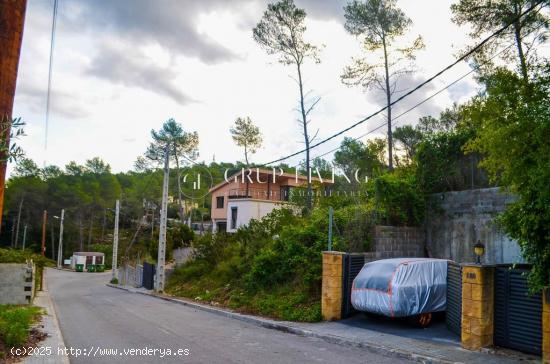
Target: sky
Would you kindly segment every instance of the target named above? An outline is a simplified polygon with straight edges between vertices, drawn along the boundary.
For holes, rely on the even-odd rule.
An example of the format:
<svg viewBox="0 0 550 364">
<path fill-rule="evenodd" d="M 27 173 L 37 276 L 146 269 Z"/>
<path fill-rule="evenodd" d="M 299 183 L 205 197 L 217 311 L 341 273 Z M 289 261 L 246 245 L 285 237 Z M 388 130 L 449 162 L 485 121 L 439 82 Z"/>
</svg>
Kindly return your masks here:
<svg viewBox="0 0 550 364">
<path fill-rule="evenodd" d="M 200 139 L 199 160 L 232 162 L 244 159 L 243 150 L 233 143 L 229 130 L 237 117 L 249 116 L 263 133 L 264 145 L 250 158 L 252 162 L 264 163 L 304 148 L 297 110 L 299 95 L 295 80 L 295 68 L 278 64 L 276 56 L 269 55 L 253 40 L 252 31 L 266 9 L 268 0 L 59 0 L 52 78 L 51 103 L 47 143 L 45 148 L 46 101 L 53 5 L 53 0 L 28 0 L 28 3 L 13 116 L 23 118 L 27 135 L 18 141 L 28 156 L 40 166 L 47 164 L 63 166 L 72 160 L 80 163 L 97 156 L 107 161 L 115 172 L 131 170 L 137 157 L 145 151 L 150 141 L 150 129 L 159 129 L 167 119 L 174 118 L 188 131 L 197 131 Z M 311 115 L 310 131 L 320 140 L 354 123 L 383 106 L 383 99 L 378 91 L 346 86 L 340 80 L 343 69 L 355 57 L 362 56 L 361 41 L 344 30 L 343 7 L 347 1 L 333 0 L 295 0 L 296 4 L 307 11 L 305 40 L 322 47 L 321 63 L 306 62 L 304 69 L 305 86 L 309 99 L 321 98 Z M 451 22 L 450 0 L 398 0 L 398 5 L 414 23 L 401 42 L 405 45 L 421 34 L 427 47 L 416 55 L 416 73 L 401 82 L 399 88 L 405 92 L 455 60 L 458 52 L 472 42 L 467 36 L 468 30 Z M 471 77 L 467 77 L 394 122 L 398 125 L 413 124 L 422 116 L 436 116 L 445 108 L 467 100 L 480 89 Z M 467 63 L 462 63 L 396 106 L 394 116 L 399 114 L 470 71 Z M 384 116 L 380 115 L 343 135 L 356 138 L 384 123 Z M 323 154 L 341 144 L 342 136 L 312 150 L 313 157 Z M 367 137 L 384 137 L 383 128 Z M 300 158 L 296 157 L 286 162 L 297 165 Z"/>
</svg>

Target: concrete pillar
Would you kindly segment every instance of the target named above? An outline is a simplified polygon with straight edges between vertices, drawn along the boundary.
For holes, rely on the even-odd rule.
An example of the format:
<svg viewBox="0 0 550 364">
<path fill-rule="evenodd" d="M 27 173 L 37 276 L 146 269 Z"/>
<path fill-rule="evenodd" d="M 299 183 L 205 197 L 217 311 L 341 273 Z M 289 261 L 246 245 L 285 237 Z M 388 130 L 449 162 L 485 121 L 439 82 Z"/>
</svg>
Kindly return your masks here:
<svg viewBox="0 0 550 364">
<path fill-rule="evenodd" d="M 484 347 L 488 347 L 493 345 L 494 322 L 494 267 L 471 264 L 465 264 L 462 269 L 462 332 L 461 339 L 463 348 L 471 350 L 477 350 Z"/>
<path fill-rule="evenodd" d="M 543 361 L 542 359 L 543 364 L 550 364 L 550 288 L 547 288 L 543 293 L 543 321 L 542 325 L 543 329 L 543 343 L 542 341 Z"/>
<path fill-rule="evenodd" d="M 323 320 L 338 320 L 342 318 L 342 300 L 343 294 L 342 290 L 343 262 L 343 252 L 326 251 L 323 252 L 322 271 L 322 316 Z"/>
</svg>

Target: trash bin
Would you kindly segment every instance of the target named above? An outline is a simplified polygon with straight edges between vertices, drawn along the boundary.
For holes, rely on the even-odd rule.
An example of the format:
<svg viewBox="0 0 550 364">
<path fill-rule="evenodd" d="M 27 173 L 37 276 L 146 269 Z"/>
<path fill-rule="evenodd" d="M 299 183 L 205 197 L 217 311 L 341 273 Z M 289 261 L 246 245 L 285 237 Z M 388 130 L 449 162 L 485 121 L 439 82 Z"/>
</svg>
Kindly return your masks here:
<svg viewBox="0 0 550 364">
<path fill-rule="evenodd" d="M 92 264 L 91 264 L 87 266 L 87 271 L 90 272 L 95 272 L 96 270 L 96 266 Z"/>
<path fill-rule="evenodd" d="M 76 272 L 83 272 L 84 266 L 83 264 L 76 264 L 75 267 Z"/>
<path fill-rule="evenodd" d="M 96 267 L 96 272 L 104 272 L 105 270 L 105 266 L 102 264 L 97 264 Z"/>
</svg>

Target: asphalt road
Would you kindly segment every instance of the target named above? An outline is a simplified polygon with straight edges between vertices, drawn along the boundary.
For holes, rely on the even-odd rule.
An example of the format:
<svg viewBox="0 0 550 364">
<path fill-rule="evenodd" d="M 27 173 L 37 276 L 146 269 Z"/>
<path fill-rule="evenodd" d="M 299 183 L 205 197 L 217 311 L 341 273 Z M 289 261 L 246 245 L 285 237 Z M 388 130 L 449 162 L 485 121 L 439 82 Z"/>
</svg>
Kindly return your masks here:
<svg viewBox="0 0 550 364">
<path fill-rule="evenodd" d="M 260 327 L 237 320 L 150 297 L 120 290 L 105 286 L 110 277 L 110 273 L 79 273 L 49 269 L 46 274 L 48 288 L 53 298 L 66 347 L 77 354 L 76 350 L 80 350 L 79 355 L 70 356 L 71 363 L 112 363 L 116 362 L 149 363 L 177 362 L 184 363 L 295 363 L 386 363 L 399 364 L 407 361 L 382 356 L 362 349 L 331 344 L 319 339 L 304 337 Z M 170 349 L 172 354 L 180 350 L 179 355 L 161 357 L 162 353 L 159 349 Z M 137 349 L 132 355 L 127 351 Z"/>
</svg>

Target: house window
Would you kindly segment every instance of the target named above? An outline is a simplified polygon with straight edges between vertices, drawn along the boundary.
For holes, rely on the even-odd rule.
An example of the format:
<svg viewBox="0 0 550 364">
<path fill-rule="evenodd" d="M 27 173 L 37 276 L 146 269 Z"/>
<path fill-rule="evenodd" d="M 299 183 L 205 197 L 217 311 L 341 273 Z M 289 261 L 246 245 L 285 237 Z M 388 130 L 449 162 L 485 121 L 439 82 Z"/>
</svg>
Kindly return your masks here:
<svg viewBox="0 0 550 364">
<path fill-rule="evenodd" d="M 280 190 L 280 200 L 283 201 L 289 201 L 290 197 L 290 186 L 282 186 Z"/>
<path fill-rule="evenodd" d="M 227 231 L 227 223 L 225 221 L 221 221 L 216 223 L 217 227 L 217 232 L 220 233 L 226 233 Z"/>
<path fill-rule="evenodd" d="M 217 197 L 216 198 L 216 208 L 218 208 L 219 209 L 224 207 L 224 196 L 219 196 Z"/>
<path fill-rule="evenodd" d="M 231 207 L 231 229 L 236 229 L 237 227 L 237 207 L 233 206 L 235 207 Z"/>
</svg>

